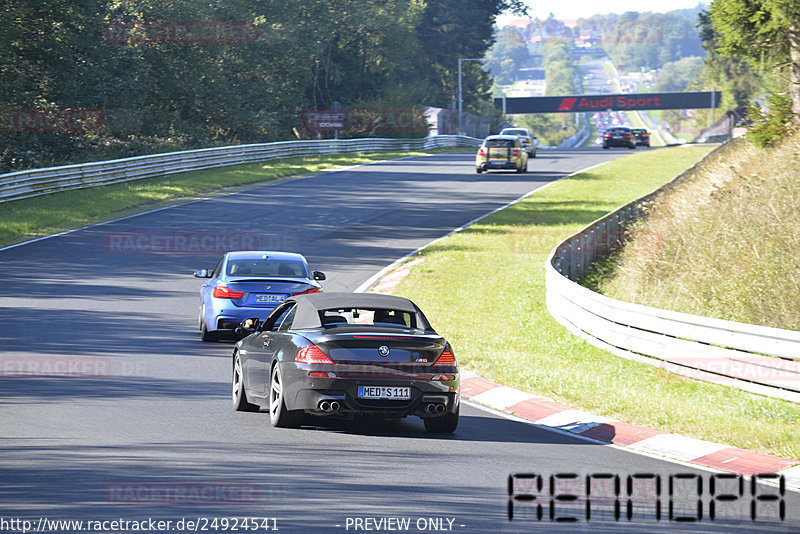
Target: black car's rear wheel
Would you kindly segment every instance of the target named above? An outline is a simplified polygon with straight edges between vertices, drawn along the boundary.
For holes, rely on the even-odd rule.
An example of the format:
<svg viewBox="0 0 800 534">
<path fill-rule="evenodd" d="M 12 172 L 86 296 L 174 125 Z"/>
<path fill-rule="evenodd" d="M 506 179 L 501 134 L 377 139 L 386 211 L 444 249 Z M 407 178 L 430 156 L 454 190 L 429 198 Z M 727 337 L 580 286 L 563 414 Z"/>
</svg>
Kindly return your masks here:
<svg viewBox="0 0 800 534">
<path fill-rule="evenodd" d="M 430 433 L 453 433 L 456 429 L 458 425 L 459 415 L 459 408 L 456 408 L 455 412 L 451 413 L 449 412 L 442 416 L 438 417 L 423 419 L 426 431 Z"/>
<path fill-rule="evenodd" d="M 232 396 L 233 406 L 236 411 L 241 411 L 254 412 L 259 410 L 259 406 L 248 401 L 244 387 L 241 359 L 237 350 L 234 356 L 232 379 Z"/>
<path fill-rule="evenodd" d="M 276 363 L 273 367 L 271 374 L 269 398 L 270 419 L 272 426 L 287 428 L 295 428 L 300 426 L 304 413 L 300 410 L 287 410 L 284 400 L 284 383 L 280 370 L 280 366 Z"/>
</svg>

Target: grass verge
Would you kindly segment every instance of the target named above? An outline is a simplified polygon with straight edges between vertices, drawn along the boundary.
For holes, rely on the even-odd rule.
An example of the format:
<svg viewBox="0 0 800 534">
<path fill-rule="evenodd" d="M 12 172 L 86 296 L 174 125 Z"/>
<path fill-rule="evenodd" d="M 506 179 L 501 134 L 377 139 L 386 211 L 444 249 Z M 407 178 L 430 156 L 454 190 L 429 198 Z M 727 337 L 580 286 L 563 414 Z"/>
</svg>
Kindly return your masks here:
<svg viewBox="0 0 800 534">
<path fill-rule="evenodd" d="M 382 160 L 438 153 L 475 150 L 469 149 L 442 148 L 416 152 L 353 153 L 290 158 L 189 172 L 87 189 L 67 191 L 38 197 L 8 202 L 0 204 L 0 247 L 22 242 L 28 239 L 51 234 L 180 202 L 226 188 L 269 181 Z"/>
<path fill-rule="evenodd" d="M 676 147 L 635 153 L 554 184 L 524 200 L 430 246 L 418 254 L 425 258 L 394 291 L 420 304 L 436 328 L 453 344 L 461 365 L 492 380 L 598 414 L 675 433 L 792 458 L 800 458 L 800 406 L 788 402 L 755 396 L 734 388 L 693 381 L 645 364 L 626 360 L 596 348 L 573 335 L 552 319 L 545 306 L 544 263 L 550 250 L 568 236 L 609 211 L 656 188 L 692 164 L 709 151 L 710 147 Z"/>
</svg>

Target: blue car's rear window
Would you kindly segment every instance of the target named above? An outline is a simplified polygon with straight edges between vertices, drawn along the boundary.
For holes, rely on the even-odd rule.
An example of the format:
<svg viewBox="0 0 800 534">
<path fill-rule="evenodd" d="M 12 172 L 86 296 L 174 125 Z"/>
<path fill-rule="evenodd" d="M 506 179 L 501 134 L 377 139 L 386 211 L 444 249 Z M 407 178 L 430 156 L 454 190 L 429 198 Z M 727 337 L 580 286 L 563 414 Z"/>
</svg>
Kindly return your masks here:
<svg viewBox="0 0 800 534">
<path fill-rule="evenodd" d="M 262 259 L 239 259 L 237 260 L 229 260 L 226 267 L 226 274 L 230 277 L 279 277 L 308 278 L 308 272 L 303 262 L 290 260 Z"/>
</svg>

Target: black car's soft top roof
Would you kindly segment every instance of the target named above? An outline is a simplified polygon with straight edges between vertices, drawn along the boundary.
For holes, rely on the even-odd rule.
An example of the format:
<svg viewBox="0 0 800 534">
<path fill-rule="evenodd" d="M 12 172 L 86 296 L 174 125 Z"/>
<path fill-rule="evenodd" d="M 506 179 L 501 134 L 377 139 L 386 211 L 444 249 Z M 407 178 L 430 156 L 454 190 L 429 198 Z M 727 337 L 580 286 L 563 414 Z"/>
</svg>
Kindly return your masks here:
<svg viewBox="0 0 800 534">
<path fill-rule="evenodd" d="M 433 330 L 422 312 L 413 302 L 408 299 L 396 296 L 366 293 L 324 292 L 290 297 L 284 302 L 297 302 L 297 307 L 292 327 L 294 329 L 318 328 L 322 326 L 319 311 L 333 309 L 379 309 L 396 310 L 416 315 L 417 328 L 425 330 Z"/>
</svg>

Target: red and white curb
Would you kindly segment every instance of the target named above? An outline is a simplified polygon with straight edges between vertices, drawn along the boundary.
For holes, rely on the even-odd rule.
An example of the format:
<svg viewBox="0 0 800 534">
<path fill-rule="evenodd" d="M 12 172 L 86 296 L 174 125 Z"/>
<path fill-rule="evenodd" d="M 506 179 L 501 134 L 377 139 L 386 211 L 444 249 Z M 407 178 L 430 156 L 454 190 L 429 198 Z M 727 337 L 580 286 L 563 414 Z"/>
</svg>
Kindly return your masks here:
<svg viewBox="0 0 800 534">
<path fill-rule="evenodd" d="M 660 431 L 584 412 L 542 397 L 538 397 L 519 390 L 495 383 L 468 371 L 462 371 L 461 394 L 472 401 L 537 424 L 576 434 L 599 441 L 609 443 L 652 455 L 656 455 L 727 472 L 750 476 L 758 474 L 773 473 L 784 475 L 787 486 L 800 490 L 800 465 L 798 460 L 765 454 Z"/>
<path fill-rule="evenodd" d="M 461 394 L 472 401 L 536 424 L 568 432 L 598 441 L 624 447 L 637 452 L 663 457 L 718 470 L 748 476 L 769 473 L 776 473 L 785 477 L 786 486 L 800 491 L 800 460 L 770 455 L 656 430 L 581 411 L 548 399 L 495 383 L 468 371 L 462 370 L 461 383 Z M 408 273 L 425 258 L 417 258 L 401 264 L 383 276 L 369 290 L 388 295 L 398 284 Z"/>
<path fill-rule="evenodd" d="M 396 285 L 404 278 L 408 275 L 413 267 L 424 261 L 424 258 L 415 258 L 417 259 L 404 263 L 381 278 L 376 284 L 369 289 L 372 292 L 383 294 L 390 294 Z"/>
</svg>

